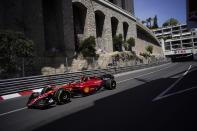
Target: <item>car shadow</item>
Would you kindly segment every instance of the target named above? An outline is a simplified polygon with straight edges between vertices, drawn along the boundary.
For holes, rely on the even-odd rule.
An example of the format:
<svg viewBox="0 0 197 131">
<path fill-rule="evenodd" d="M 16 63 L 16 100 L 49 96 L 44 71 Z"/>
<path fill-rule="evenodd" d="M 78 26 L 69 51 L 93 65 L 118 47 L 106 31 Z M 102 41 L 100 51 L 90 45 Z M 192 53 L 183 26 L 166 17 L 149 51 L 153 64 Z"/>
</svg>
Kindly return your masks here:
<svg viewBox="0 0 197 131">
<path fill-rule="evenodd" d="M 95 101 L 94 106 L 85 109 L 73 114 L 67 116 L 63 116 L 59 119 L 51 122 L 36 129 L 33 131 L 50 130 L 64 130 L 68 131 L 89 130 L 99 131 L 103 130 L 124 131 L 132 130 L 136 131 L 140 130 L 163 131 L 170 130 L 168 131 L 175 130 L 183 131 L 188 130 L 193 130 L 197 129 L 196 120 L 197 122 L 197 109 L 196 104 L 197 94 L 197 90 L 169 97 L 153 102 L 152 100 L 156 97 L 167 88 L 175 82 L 179 78 L 163 78 L 147 82 L 143 80 L 139 79 L 138 80 L 146 82 L 143 84 L 135 87 L 99 100 Z M 124 86 L 130 87 L 129 84 Z M 185 81 L 189 81 L 187 78 Z M 196 79 L 195 77 L 192 79 Z M 187 86 L 190 87 L 190 85 Z"/>
</svg>

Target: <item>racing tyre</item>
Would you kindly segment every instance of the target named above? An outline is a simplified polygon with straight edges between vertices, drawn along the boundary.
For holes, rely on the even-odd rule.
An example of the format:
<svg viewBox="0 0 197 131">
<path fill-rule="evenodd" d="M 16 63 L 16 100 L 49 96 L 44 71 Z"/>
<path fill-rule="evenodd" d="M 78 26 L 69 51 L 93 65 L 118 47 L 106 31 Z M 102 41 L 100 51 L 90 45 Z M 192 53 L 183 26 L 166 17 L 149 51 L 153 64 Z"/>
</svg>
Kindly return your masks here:
<svg viewBox="0 0 197 131">
<path fill-rule="evenodd" d="M 48 92 L 52 90 L 54 90 L 50 87 L 46 87 L 42 89 L 41 94 L 47 93 Z"/>
<path fill-rule="evenodd" d="M 64 104 L 70 102 L 71 95 L 70 92 L 62 88 L 61 88 L 58 90 L 57 91 L 55 94 L 55 99 L 58 105 L 59 104 Z"/>
<path fill-rule="evenodd" d="M 116 88 L 116 82 L 117 81 L 113 80 L 109 79 L 111 80 L 107 80 L 105 84 L 106 89 L 107 89 L 111 90 Z"/>
</svg>

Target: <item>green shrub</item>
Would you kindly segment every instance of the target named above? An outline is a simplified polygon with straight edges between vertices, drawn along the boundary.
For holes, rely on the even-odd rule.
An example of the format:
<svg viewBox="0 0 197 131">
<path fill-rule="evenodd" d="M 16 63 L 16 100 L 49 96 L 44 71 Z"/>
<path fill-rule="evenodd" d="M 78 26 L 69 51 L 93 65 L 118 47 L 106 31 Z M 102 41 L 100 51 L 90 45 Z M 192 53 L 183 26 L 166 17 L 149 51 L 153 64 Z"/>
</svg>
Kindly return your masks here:
<svg viewBox="0 0 197 131">
<path fill-rule="evenodd" d="M 122 51 L 123 38 L 122 34 L 119 34 L 117 37 L 117 35 L 113 37 L 113 50 L 116 51 Z"/>
<path fill-rule="evenodd" d="M 96 51 L 95 47 L 96 47 L 95 37 L 93 36 L 91 36 L 83 40 L 80 44 L 79 49 L 80 53 L 82 53 L 83 57 L 96 57 L 97 55 L 96 56 Z"/>
<path fill-rule="evenodd" d="M 151 56 L 146 52 L 142 53 L 140 51 L 140 55 L 144 57 L 146 59 Z"/>
<path fill-rule="evenodd" d="M 154 46 L 150 45 L 146 47 L 146 50 L 149 54 L 150 56 L 153 52 L 153 47 Z"/>
<path fill-rule="evenodd" d="M 132 49 L 135 45 L 135 39 L 132 37 L 130 37 L 125 44 L 125 49 L 128 51 L 132 51 Z"/>
<path fill-rule="evenodd" d="M 25 37 L 25 36 L 23 33 L 19 32 L 5 30 L 1 30 L 0 33 L 0 69 L 4 71 L 1 72 L 8 73 L 13 73 L 20 69 L 16 66 L 18 62 L 17 59 L 17 58 L 22 57 L 32 57 L 34 52 L 33 45 L 34 45 L 33 41 L 32 41 Z"/>
</svg>

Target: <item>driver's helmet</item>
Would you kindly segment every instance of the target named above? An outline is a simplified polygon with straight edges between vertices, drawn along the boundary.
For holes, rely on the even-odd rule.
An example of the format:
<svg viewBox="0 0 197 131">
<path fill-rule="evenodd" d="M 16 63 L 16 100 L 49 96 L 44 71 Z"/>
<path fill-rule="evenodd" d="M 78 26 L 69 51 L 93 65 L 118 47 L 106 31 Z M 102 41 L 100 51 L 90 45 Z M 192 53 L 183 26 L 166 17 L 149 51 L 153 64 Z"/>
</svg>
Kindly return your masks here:
<svg viewBox="0 0 197 131">
<path fill-rule="evenodd" d="M 81 77 L 81 82 L 87 81 L 88 79 L 88 77 L 84 76 Z"/>
</svg>

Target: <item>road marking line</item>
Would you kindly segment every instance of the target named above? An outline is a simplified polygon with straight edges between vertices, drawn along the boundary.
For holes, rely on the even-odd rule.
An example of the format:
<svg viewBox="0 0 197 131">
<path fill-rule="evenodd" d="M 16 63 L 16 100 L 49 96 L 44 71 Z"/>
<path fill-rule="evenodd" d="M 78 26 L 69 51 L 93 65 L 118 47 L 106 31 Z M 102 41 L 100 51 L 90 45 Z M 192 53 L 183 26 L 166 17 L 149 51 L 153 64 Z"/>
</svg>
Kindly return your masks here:
<svg viewBox="0 0 197 131">
<path fill-rule="evenodd" d="M 0 117 L 5 115 L 9 114 L 23 110 L 27 109 L 27 107 L 22 107 L 24 108 L 21 108 L 7 112 L 0 114 Z"/>
<path fill-rule="evenodd" d="M 148 70 L 156 68 L 163 66 L 166 66 L 172 63 L 167 63 L 165 64 L 155 66 L 142 69 L 138 69 L 130 71 L 117 74 L 113 75 L 116 77 L 119 77 L 131 74 L 132 73 L 138 73 L 139 72 Z"/>
<path fill-rule="evenodd" d="M 192 66 L 191 64 L 188 69 L 183 75 L 183 76 L 187 75 Z"/>
<path fill-rule="evenodd" d="M 169 97 L 175 95 L 183 93 L 189 91 L 196 89 L 197 89 L 197 85 L 196 87 L 192 87 L 187 89 L 181 90 L 174 93 L 172 93 L 162 96 L 157 99 L 158 100 Z"/>
<path fill-rule="evenodd" d="M 117 84 L 119 84 L 127 81 L 132 80 L 136 78 L 140 78 L 140 77 L 152 74 L 160 71 L 171 67 L 175 65 L 172 65 L 167 67 L 151 72 L 150 72 L 146 74 L 140 75 L 136 77 L 127 79 L 117 82 Z"/>
<path fill-rule="evenodd" d="M 184 72 L 182 76 L 177 80 L 168 88 L 158 95 L 157 97 L 152 100 L 152 101 L 156 101 L 161 99 L 166 97 L 164 95 L 176 85 L 183 79 L 185 75 L 187 75 L 192 66 L 191 64 L 188 69 L 187 68 L 186 72 Z"/>
</svg>

